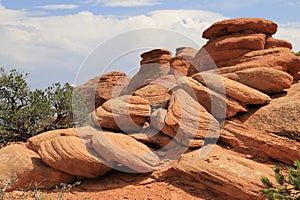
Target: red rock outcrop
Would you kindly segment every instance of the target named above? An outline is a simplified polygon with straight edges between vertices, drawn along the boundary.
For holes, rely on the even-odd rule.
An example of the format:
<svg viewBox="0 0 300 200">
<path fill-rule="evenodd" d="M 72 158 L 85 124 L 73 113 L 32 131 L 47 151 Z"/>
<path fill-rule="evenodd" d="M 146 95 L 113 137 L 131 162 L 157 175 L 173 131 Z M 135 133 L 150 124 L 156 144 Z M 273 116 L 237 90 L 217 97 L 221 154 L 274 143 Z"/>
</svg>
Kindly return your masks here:
<svg viewBox="0 0 300 200">
<path fill-rule="evenodd" d="M 213 39 L 221 36 L 228 35 L 235 33 L 263 33 L 268 35 L 272 35 L 276 33 L 278 28 L 277 24 L 269 20 L 264 19 L 260 18 L 239 18 L 235 19 L 232 19 L 220 21 L 215 23 L 203 32 L 202 37 L 208 39 Z"/>
<path fill-rule="evenodd" d="M 105 128 L 116 130 L 131 131 L 131 132 L 141 130 L 143 126 L 147 119 L 150 115 L 151 108 L 150 107 L 149 101 L 138 96 L 125 95 L 105 102 L 102 106 L 98 107 L 92 117 L 94 124 L 95 125 L 100 127 Z"/>
<path fill-rule="evenodd" d="M 224 74 L 224 76 L 256 89 L 263 92 L 268 93 L 277 93 L 289 88 L 290 88 L 293 82 L 293 77 L 287 73 L 282 71 L 270 68 L 266 68 L 262 67 L 260 68 L 255 68 L 247 69 L 235 72 L 234 73 Z"/>
<path fill-rule="evenodd" d="M 292 139 L 289 139 L 285 137 L 281 137 L 274 134 L 259 131 L 249 127 L 245 124 L 236 119 L 231 119 L 226 121 L 219 139 L 219 143 L 226 147 L 231 149 L 237 152 L 244 154 L 244 156 L 249 155 L 254 159 L 263 162 L 270 162 L 270 160 L 277 160 L 283 163 L 291 165 L 299 158 L 300 143 Z"/>
<path fill-rule="evenodd" d="M 107 132 L 101 132 L 101 133 L 93 135 L 92 142 L 91 146 L 95 149 L 96 152 L 103 157 L 106 161 L 111 162 L 116 162 L 131 169 L 136 172 L 145 173 L 150 172 L 154 170 L 158 167 L 160 163 L 160 159 L 157 155 L 153 153 L 151 149 L 142 143 L 137 141 L 131 137 L 127 135 L 119 133 Z"/>
<path fill-rule="evenodd" d="M 246 124 L 255 129 L 262 131 L 266 133 L 272 133 L 277 135 L 286 136 L 286 137 L 300 141 L 300 125 L 299 121 L 300 105 L 300 92 L 299 94 L 300 88 L 300 83 L 292 85 L 294 86 L 291 89 L 287 90 L 287 94 L 284 98 L 280 98 L 273 99 L 270 104 L 259 109 L 254 113 L 246 120 Z"/>
<path fill-rule="evenodd" d="M 74 181 L 75 177 L 71 175 L 50 167 L 45 164 L 41 159 L 37 153 L 29 149 L 24 145 L 17 145 L 17 144 L 2 148 L 0 151 L 0 188 L 9 191 L 20 189 L 34 189 L 38 188 L 43 189 L 50 189 L 62 183 L 68 183 Z"/>
<path fill-rule="evenodd" d="M 38 135 L 31 137 L 27 142 L 27 147 L 37 152 L 39 150 L 41 143 L 54 138 L 64 136 L 75 136 L 79 137 L 78 132 L 76 128 L 69 128 L 67 129 L 62 129 L 54 130 L 42 133 Z"/>
<path fill-rule="evenodd" d="M 273 38 L 272 35 L 276 33 L 277 29 L 277 24 L 269 20 L 254 18 L 242 18 L 238 19 L 226 20 L 217 22 L 210 27 L 203 33 L 203 37 L 209 39 L 208 43 L 202 47 L 198 53 L 195 56 L 192 63 L 200 72 L 208 70 L 217 71 L 222 74 L 225 73 L 230 73 L 246 69 L 264 67 L 277 69 L 288 72 L 292 76 L 296 75 L 300 70 L 300 58 L 297 57 L 291 52 L 292 46 L 290 42 Z"/>
<path fill-rule="evenodd" d="M 178 80 L 178 85 L 185 90 L 194 98 L 196 98 L 199 103 L 210 113 L 216 118 L 222 119 L 227 118 L 229 118 L 236 115 L 237 113 L 242 112 L 247 112 L 247 107 L 246 109 L 245 105 L 240 102 L 229 97 L 225 97 L 227 96 L 223 94 L 220 94 L 206 87 L 196 80 L 190 77 L 182 77 L 182 78 Z"/>
<path fill-rule="evenodd" d="M 118 97 L 121 92 L 128 84 L 130 80 L 130 78 L 123 72 L 116 71 L 114 72 L 110 72 L 96 77 L 90 80 L 84 84 L 80 86 L 76 87 L 76 90 L 80 91 L 88 107 L 89 112 L 92 112 L 96 108 L 100 106 L 106 101 L 111 99 L 114 97 Z"/>
<path fill-rule="evenodd" d="M 0 150 L 0 189 L 3 185 L 2 180 L 13 181 L 13 173 L 17 173 L 21 183 L 11 189 L 27 187 L 29 174 L 37 173 L 36 181 L 45 178 L 44 174 L 52 174 L 44 188 L 52 187 L 59 181 L 72 181 L 75 175 L 80 177 L 93 178 L 101 176 L 113 168 L 120 171 L 146 173 L 154 171 L 146 182 L 156 179 L 163 181 L 178 179 L 184 189 L 187 185 L 195 188 L 209 199 L 265 199 L 260 192 L 263 187 L 260 175 L 264 175 L 275 181 L 273 166 L 279 163 L 290 165 L 299 158 L 300 144 L 300 128 L 299 124 L 300 102 L 300 84 L 296 82 L 300 76 L 300 59 L 291 51 L 292 45 L 287 41 L 275 39 L 271 36 L 277 32 L 277 25 L 269 20 L 254 18 L 223 20 L 214 24 L 203 33 L 203 37 L 210 40 L 200 51 L 190 48 L 177 48 L 175 58 L 170 51 L 165 49 L 156 49 L 143 53 L 139 72 L 134 76 L 126 87 L 129 79 L 123 72 L 112 72 L 93 79 L 78 89 L 88 92 L 84 96 L 87 101 L 93 101 L 94 93 L 99 107 L 91 109 L 91 118 L 95 128 L 89 126 L 71 129 L 50 131 L 29 139 L 27 145 L 31 150 L 24 147 L 14 146 Z M 17 154 L 17 162 L 26 165 L 20 168 L 11 159 L 13 154 Z M 30 162 L 33 157 L 36 162 Z"/>
<path fill-rule="evenodd" d="M 168 110 L 159 110 L 151 116 L 151 120 L 153 121 L 152 125 L 159 130 L 160 130 L 165 134 L 173 138 L 180 143 L 186 145 L 190 145 L 194 138 L 204 139 L 206 135 L 211 135 L 211 137 L 215 136 L 217 139 L 219 132 L 219 124 L 217 120 L 206 111 L 204 107 L 203 107 L 191 97 L 183 89 L 179 89 L 174 91 L 169 105 Z"/>
<path fill-rule="evenodd" d="M 219 75 L 211 73 L 204 72 L 202 73 L 198 73 L 193 75 L 192 77 L 198 81 L 203 85 L 209 88 L 214 91 L 215 91 L 224 95 L 226 95 L 240 102 L 247 104 L 265 104 L 270 102 L 271 98 L 263 93 L 254 89 L 236 81 L 234 81 L 221 75 Z"/>
<path fill-rule="evenodd" d="M 164 49 L 155 49 L 150 51 L 146 52 L 141 55 L 142 59 L 140 62 L 141 66 L 138 72 L 131 80 L 128 85 L 122 92 L 123 95 L 130 94 L 139 88 L 146 85 L 147 84 L 160 77 L 164 76 L 168 74 L 170 70 L 170 62 L 169 62 L 172 57 L 172 53 L 168 50 Z"/>
<path fill-rule="evenodd" d="M 181 76 L 188 76 L 192 74 L 196 73 L 196 69 L 194 67 L 188 60 L 181 56 L 174 56 L 170 61 L 171 68 L 171 72 L 170 73 Z"/>
<path fill-rule="evenodd" d="M 47 140 L 40 145 L 39 154 L 44 162 L 55 169 L 65 172 L 69 174 L 75 175 L 87 178 L 94 178 L 99 177 L 107 173 L 111 168 L 105 165 L 103 160 L 89 153 L 84 140 L 78 137 L 70 136 L 63 136 L 61 137 L 57 137 L 51 140 Z"/>
<path fill-rule="evenodd" d="M 268 177 L 272 180 L 273 174 L 272 166 L 258 163 L 254 161 L 238 156 L 229 151 L 216 145 L 206 158 L 200 158 L 199 155 L 201 155 L 200 150 L 193 151 L 182 156 L 179 163 L 174 166 L 172 174 L 179 176 L 183 183 L 194 186 L 199 190 L 205 193 L 205 190 L 209 195 L 210 199 L 237 199 L 235 200 L 244 199 L 263 199 L 263 197 L 258 198 L 260 189 L 262 186 L 259 176 L 264 175 Z"/>
<path fill-rule="evenodd" d="M 265 47 L 265 49 L 280 47 L 283 47 L 291 49 L 293 48 L 291 43 L 285 40 L 274 39 L 273 37 L 269 36 L 268 38 L 267 36 Z"/>
<path fill-rule="evenodd" d="M 139 96 L 149 101 L 149 104 L 152 106 L 156 106 L 160 105 L 164 107 L 165 107 L 168 101 L 170 100 L 171 96 L 169 92 L 169 88 L 164 86 L 164 84 L 159 84 L 151 83 L 133 92 L 133 95 Z"/>
</svg>

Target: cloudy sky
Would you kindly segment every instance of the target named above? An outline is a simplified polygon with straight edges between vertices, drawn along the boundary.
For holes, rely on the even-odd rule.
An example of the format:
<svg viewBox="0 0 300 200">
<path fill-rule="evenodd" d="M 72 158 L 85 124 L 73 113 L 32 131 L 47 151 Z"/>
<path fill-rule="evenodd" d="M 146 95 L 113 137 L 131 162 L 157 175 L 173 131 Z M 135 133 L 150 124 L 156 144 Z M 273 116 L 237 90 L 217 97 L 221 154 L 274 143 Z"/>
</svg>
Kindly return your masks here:
<svg viewBox="0 0 300 200">
<path fill-rule="evenodd" d="M 214 22 L 223 19 L 241 17 L 260 17 L 272 20 L 279 24 L 279 30 L 274 37 L 291 41 L 294 47 L 293 51 L 300 51 L 300 0 L 267 0 L 263 1 L 219 0 L 76 0 L 42 0 L 0 0 L 0 65 L 7 69 L 16 68 L 20 71 L 29 72 L 30 76 L 28 80 L 33 88 L 43 88 L 55 82 L 68 82 L 78 84 L 76 78 L 78 74 L 83 73 L 82 67 L 91 59 L 91 55 L 98 59 L 94 60 L 92 64 L 96 70 L 86 75 L 87 79 L 107 71 L 108 65 L 113 66 L 109 69 L 117 69 L 130 73 L 137 69 L 139 61 L 138 54 L 152 47 L 161 47 L 168 48 L 173 51 L 179 46 L 192 46 L 198 49 L 207 41 L 201 38 L 202 32 Z M 127 47 L 128 52 L 124 51 Z"/>
</svg>

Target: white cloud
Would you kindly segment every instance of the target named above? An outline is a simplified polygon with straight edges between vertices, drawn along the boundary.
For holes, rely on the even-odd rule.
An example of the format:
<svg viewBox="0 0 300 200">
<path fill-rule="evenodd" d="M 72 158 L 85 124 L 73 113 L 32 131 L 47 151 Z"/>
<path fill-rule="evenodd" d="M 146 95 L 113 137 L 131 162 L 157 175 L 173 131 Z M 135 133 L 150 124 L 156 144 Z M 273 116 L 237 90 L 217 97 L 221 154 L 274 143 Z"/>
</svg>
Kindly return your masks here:
<svg viewBox="0 0 300 200">
<path fill-rule="evenodd" d="M 51 10 L 66 9 L 75 9 L 79 7 L 78 5 L 72 4 L 49 4 L 51 5 L 37 6 L 35 7 L 38 8 L 47 10 Z"/>
<path fill-rule="evenodd" d="M 81 12 L 76 14 L 64 16 L 37 16 L 33 17 L 25 11 L 18 11 L 7 9 L 2 6 L 0 8 L 0 42 L 1 46 L 0 51 L 0 66 L 15 67 L 23 70 L 35 75 L 31 83 L 36 87 L 43 87 L 52 82 L 59 81 L 67 81 L 72 82 L 75 78 L 76 72 L 82 61 L 95 46 L 100 43 L 113 36 L 132 29 L 153 27 L 174 30 L 191 38 L 201 45 L 206 41 L 200 38 L 202 31 L 210 25 L 214 21 L 224 19 L 224 16 L 215 13 L 203 11 L 183 10 L 166 10 L 151 12 L 146 15 L 142 15 L 122 17 L 95 15 L 89 12 Z M 139 38 L 127 38 L 134 43 Z M 99 67 L 105 67 L 101 63 L 99 63 Z M 165 38 L 162 34 L 161 39 Z M 139 57 L 136 61 L 139 62 Z"/>
<path fill-rule="evenodd" d="M 295 23 L 285 23 L 279 24 L 278 32 L 276 34 L 275 38 L 288 40 L 290 42 L 293 44 L 293 50 L 297 52 L 300 51 L 300 40 L 299 36 L 300 30 L 300 25 L 299 21 L 298 23 L 293 22 Z"/>
<path fill-rule="evenodd" d="M 0 66 L 13 67 L 23 70 L 30 73 L 32 78 L 30 81 L 34 87 L 45 87 L 51 83 L 59 81 L 62 82 L 68 81 L 72 83 L 75 78 L 77 70 L 90 51 L 98 44 L 114 36 L 126 31 L 141 28 L 161 28 L 176 31 L 195 41 L 200 47 L 207 41 L 201 38 L 202 32 L 214 22 L 220 20 L 227 18 L 217 13 L 198 10 L 163 10 L 151 12 L 145 15 L 141 15 L 124 17 L 96 15 L 89 12 L 82 12 L 71 15 L 63 16 L 31 16 L 31 12 L 6 9 L 0 3 Z M 294 24 L 282 25 L 276 38 L 286 39 L 292 42 L 296 50 L 300 50 L 300 39 L 296 37 L 300 31 L 298 27 Z M 126 39 L 136 43 L 151 37 L 151 36 L 137 37 L 132 37 Z M 100 68 L 106 67 L 106 63 L 100 62 L 96 65 Z M 172 44 L 164 46 L 166 48 L 173 48 Z M 163 40 L 166 36 L 162 34 L 159 39 Z M 138 63 L 140 58 L 137 57 L 136 62 Z M 176 49 L 169 49 L 173 51 Z"/>
<path fill-rule="evenodd" d="M 96 4 L 100 3 L 104 6 L 109 7 L 135 7 L 152 6 L 162 4 L 157 0 L 86 0 L 87 3 L 96 3 Z"/>
<path fill-rule="evenodd" d="M 288 5 L 294 7 L 300 7 L 300 2 L 298 1 L 292 1 L 294 2 L 289 2 Z"/>
</svg>

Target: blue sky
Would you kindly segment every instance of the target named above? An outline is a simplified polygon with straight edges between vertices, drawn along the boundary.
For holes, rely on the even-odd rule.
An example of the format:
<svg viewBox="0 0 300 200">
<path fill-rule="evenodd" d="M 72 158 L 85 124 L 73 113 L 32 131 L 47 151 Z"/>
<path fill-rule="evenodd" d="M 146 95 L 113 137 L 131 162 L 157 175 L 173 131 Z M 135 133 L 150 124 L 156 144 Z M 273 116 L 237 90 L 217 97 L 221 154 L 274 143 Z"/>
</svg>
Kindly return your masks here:
<svg viewBox="0 0 300 200">
<path fill-rule="evenodd" d="M 58 0 L 45 0 L 41 1 L 37 0 L 28 0 L 24 1 L 16 0 L 2 0 L 0 1 L 6 8 L 19 10 L 23 9 L 32 12 L 45 12 L 44 15 L 65 15 L 77 13 L 81 11 L 89 11 L 97 15 L 131 16 L 144 14 L 156 10 L 172 10 L 181 9 L 205 10 L 220 13 L 230 18 L 241 17 L 261 17 L 270 19 L 279 22 L 288 22 L 297 21 L 299 17 L 300 1 L 296 0 L 268 0 L 262 1 L 254 0 L 250 1 L 232 0 L 155 0 L 140 0 L 129 1 L 115 0 L 81 0 L 77 1 L 73 0 L 66 0 L 62 1 Z M 42 7 L 48 5 L 69 5 L 70 7 L 66 9 L 44 8 Z M 134 2 L 132 3 L 126 3 L 121 2 Z"/>
<path fill-rule="evenodd" d="M 300 51 L 300 0 L 268 0 L 262 1 L 254 0 L 250 1 L 232 0 L 225 1 L 219 0 L 114 0 L 66 0 L 62 1 L 56 0 L 27 0 L 23 1 L 17 0 L 0 0 L 0 65 L 8 69 L 13 68 L 30 73 L 29 81 L 33 88 L 43 88 L 55 82 L 65 82 L 76 83 L 76 77 L 83 62 L 96 46 L 123 32 L 144 28 L 161 28 L 180 33 L 193 40 L 200 47 L 207 41 L 201 38 L 203 30 L 216 21 L 228 18 L 247 17 L 260 17 L 272 20 L 279 24 L 278 33 L 273 37 L 291 41 L 294 46 L 294 51 Z M 121 59 L 123 63 L 118 62 L 111 68 L 132 73 L 132 68 L 138 69 L 140 51 L 136 51 L 125 59 Z M 99 61 L 93 64 L 99 66 L 99 70 L 94 72 L 89 76 L 101 74 L 106 66 L 105 62 Z M 127 38 L 127 44 L 135 43 L 140 37 Z M 171 44 L 166 43 L 164 48 L 174 48 Z M 106 51 L 97 51 L 104 53 Z M 117 46 L 118 44 L 110 43 Z"/>
</svg>

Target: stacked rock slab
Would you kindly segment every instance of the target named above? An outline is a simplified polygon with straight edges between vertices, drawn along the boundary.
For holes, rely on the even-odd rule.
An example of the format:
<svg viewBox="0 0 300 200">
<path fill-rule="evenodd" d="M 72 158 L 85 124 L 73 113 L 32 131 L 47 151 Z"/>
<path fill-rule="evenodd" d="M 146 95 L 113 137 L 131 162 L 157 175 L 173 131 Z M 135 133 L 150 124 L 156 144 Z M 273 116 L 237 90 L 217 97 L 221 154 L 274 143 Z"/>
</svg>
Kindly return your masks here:
<svg viewBox="0 0 300 200">
<path fill-rule="evenodd" d="M 196 55 L 193 64 L 199 71 L 210 70 L 218 68 L 222 68 L 218 73 L 231 73 L 245 69 L 261 67 L 266 67 L 281 70 L 287 72 L 295 78 L 300 69 L 300 58 L 294 55 L 295 54 L 291 51 L 292 45 L 288 41 L 275 39 L 271 36 L 277 32 L 277 24 L 269 20 L 254 18 L 241 18 L 237 19 L 226 20 L 215 23 L 202 33 L 203 38 L 209 39 L 208 43 L 202 47 L 200 51 Z"/>
<path fill-rule="evenodd" d="M 122 94 L 130 94 L 139 88 L 144 86 L 154 80 L 160 77 L 164 76 L 168 74 L 170 70 L 170 62 L 169 62 L 172 57 L 172 53 L 168 50 L 164 49 L 155 49 L 150 51 L 146 52 L 141 55 L 142 59 L 140 62 L 141 65 L 139 70 L 137 74 L 133 77 L 129 83 L 129 84 L 122 92 Z"/>
<path fill-rule="evenodd" d="M 84 84 L 76 88 L 81 94 L 87 105 L 89 113 L 90 112 L 91 112 L 96 108 L 100 106 L 105 102 L 115 97 L 118 97 L 120 93 L 128 84 L 130 80 L 130 76 L 129 78 L 124 72 L 114 71 L 115 72 L 110 72 L 96 77 L 90 80 Z"/>
<path fill-rule="evenodd" d="M 29 149 L 24 145 L 15 144 L 10 146 L 5 147 L 0 150 L 0 187 L 1 191 L 5 190 L 10 191 L 20 189 L 34 189 L 38 188 L 43 189 L 50 189 L 62 183 L 67 183 L 71 182 L 75 180 L 74 176 L 63 172 L 54 168 L 50 167 L 45 164 L 37 153 Z"/>
</svg>

